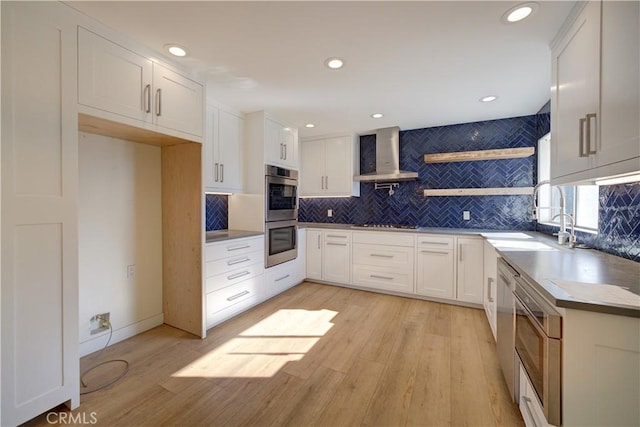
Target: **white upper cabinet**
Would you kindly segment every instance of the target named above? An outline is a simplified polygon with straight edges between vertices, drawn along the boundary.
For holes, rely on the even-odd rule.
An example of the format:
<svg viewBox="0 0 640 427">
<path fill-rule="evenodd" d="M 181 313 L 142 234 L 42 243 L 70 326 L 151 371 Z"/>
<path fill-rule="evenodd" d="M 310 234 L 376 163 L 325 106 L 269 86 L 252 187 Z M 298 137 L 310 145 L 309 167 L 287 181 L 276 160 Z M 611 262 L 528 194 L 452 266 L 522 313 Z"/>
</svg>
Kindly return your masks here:
<svg viewBox="0 0 640 427">
<path fill-rule="evenodd" d="M 300 145 L 301 173 L 300 196 L 325 196 L 329 197 L 346 196 L 359 196 L 360 183 L 354 182 L 353 177 L 359 166 L 359 146 L 356 135 L 351 134 L 347 135 L 325 138 L 303 140 Z"/>
<path fill-rule="evenodd" d="M 207 105 L 204 150 L 204 186 L 206 191 L 217 192 L 242 193 L 243 189 L 242 159 L 244 132 L 244 119 L 241 114 L 225 110 L 212 105 Z"/>
<path fill-rule="evenodd" d="M 78 31 L 78 89 L 79 112 L 108 120 L 189 139 L 200 138 L 203 134 L 203 85 L 124 47 L 79 26 Z"/>
<path fill-rule="evenodd" d="M 265 159 L 267 164 L 281 166 L 287 168 L 298 169 L 298 144 L 297 129 L 292 128 L 269 118 L 265 118 Z"/>
<path fill-rule="evenodd" d="M 558 184 L 592 180 L 596 178 L 640 170 L 640 124 L 639 51 L 639 2 L 608 2 L 592 1 L 587 3 L 553 48 L 552 65 L 552 117 L 551 121 L 552 141 L 552 160 L 551 175 L 554 182 Z"/>
</svg>

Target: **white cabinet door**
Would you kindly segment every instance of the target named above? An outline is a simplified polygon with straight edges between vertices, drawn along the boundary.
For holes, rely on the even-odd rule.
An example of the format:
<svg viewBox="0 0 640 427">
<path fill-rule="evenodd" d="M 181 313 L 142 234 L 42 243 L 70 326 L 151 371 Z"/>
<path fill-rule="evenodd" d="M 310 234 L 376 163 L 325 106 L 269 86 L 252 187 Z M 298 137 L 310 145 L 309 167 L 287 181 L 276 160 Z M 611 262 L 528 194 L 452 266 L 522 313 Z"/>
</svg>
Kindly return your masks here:
<svg viewBox="0 0 640 427">
<path fill-rule="evenodd" d="M 498 256 L 496 251 L 492 245 L 486 241 L 484 241 L 484 272 L 483 305 L 495 340 L 496 339 L 497 311 L 497 262 Z"/>
<path fill-rule="evenodd" d="M 151 107 L 152 61 L 105 39 L 79 26 L 78 31 L 78 103 L 141 121 L 152 122 Z"/>
<path fill-rule="evenodd" d="M 296 266 L 295 279 L 295 283 L 299 283 L 303 281 L 306 277 L 306 243 L 307 229 L 297 229 L 297 257 L 295 261 Z"/>
<path fill-rule="evenodd" d="M 602 62 L 601 66 L 600 123 L 601 136 L 596 157 L 597 166 L 604 166 L 629 159 L 635 159 L 635 170 L 640 169 L 640 77 L 640 54 L 640 3 L 636 1 L 626 2 L 602 1 Z"/>
<path fill-rule="evenodd" d="M 326 152 L 325 159 L 325 189 L 327 195 L 347 195 L 351 193 L 353 182 L 353 171 L 352 162 L 353 143 L 351 137 L 339 137 L 325 140 L 325 148 Z"/>
<path fill-rule="evenodd" d="M 483 255 L 484 248 L 482 238 L 465 237 L 457 237 L 457 250 L 458 254 L 457 265 L 457 299 L 466 302 L 479 303 L 483 303 L 483 266 L 484 268 Z"/>
<path fill-rule="evenodd" d="M 327 231 L 323 234 L 324 247 L 323 245 L 322 276 L 323 280 L 336 283 L 351 284 L 351 233 L 331 230 Z"/>
<path fill-rule="evenodd" d="M 2 142 L 1 146 L 2 216 L 1 244 L 2 254 L 1 287 L 2 338 L 1 349 L 2 403 L 1 426 L 18 425 L 69 400 L 73 409 L 79 404 L 78 230 L 77 36 L 77 26 L 68 16 L 68 8 L 57 2 L 2 2 Z M 89 319 L 81 319 L 84 325 L 89 325 Z"/>
<path fill-rule="evenodd" d="M 203 180 L 205 189 L 209 191 L 216 191 L 218 186 L 219 176 L 219 167 L 218 160 L 219 154 L 218 150 L 219 144 L 219 109 L 208 104 L 206 108 L 205 129 L 205 136 L 203 146 Z"/>
<path fill-rule="evenodd" d="M 325 140 L 313 140 L 301 142 L 301 150 L 300 187 L 300 196 L 312 196 L 323 195 L 325 191 Z"/>
<path fill-rule="evenodd" d="M 203 136 L 203 89 L 202 85 L 159 64 L 153 63 L 153 111 L 154 121 L 158 126 L 198 136 Z"/>
<path fill-rule="evenodd" d="M 286 127 L 282 127 L 281 135 L 281 139 L 284 147 L 284 164 L 289 168 L 294 169 L 298 169 L 299 165 L 298 156 L 298 140 L 297 129 L 284 126 Z"/>
<path fill-rule="evenodd" d="M 417 265 L 416 294 L 447 299 L 455 299 L 455 267 L 453 251 L 445 249 L 428 247 L 419 247 L 417 251 Z"/>
<path fill-rule="evenodd" d="M 224 110 L 219 110 L 219 120 L 218 147 L 219 179 L 217 187 L 230 192 L 242 192 L 242 154 L 244 131 L 244 121 L 242 117 Z"/>
<path fill-rule="evenodd" d="M 590 145 L 592 151 L 596 149 L 596 123 L 599 100 L 600 2 L 593 1 L 587 4 L 563 40 L 553 52 L 552 97 L 552 156 L 551 177 L 555 178 L 589 169 L 593 165 L 588 153 Z M 587 141 L 587 125 L 591 126 L 590 140 Z M 591 123 L 587 123 L 587 114 L 594 114 L 588 118 Z"/>
<path fill-rule="evenodd" d="M 264 123 L 265 129 L 265 143 L 264 147 L 265 153 L 265 160 L 267 164 L 286 167 L 285 156 L 285 149 L 282 136 L 283 132 L 283 126 L 280 124 L 270 119 L 266 118 Z"/>
<path fill-rule="evenodd" d="M 322 250 L 323 246 L 322 235 L 322 230 L 307 229 L 306 244 L 306 277 L 311 279 L 322 280 Z"/>
</svg>

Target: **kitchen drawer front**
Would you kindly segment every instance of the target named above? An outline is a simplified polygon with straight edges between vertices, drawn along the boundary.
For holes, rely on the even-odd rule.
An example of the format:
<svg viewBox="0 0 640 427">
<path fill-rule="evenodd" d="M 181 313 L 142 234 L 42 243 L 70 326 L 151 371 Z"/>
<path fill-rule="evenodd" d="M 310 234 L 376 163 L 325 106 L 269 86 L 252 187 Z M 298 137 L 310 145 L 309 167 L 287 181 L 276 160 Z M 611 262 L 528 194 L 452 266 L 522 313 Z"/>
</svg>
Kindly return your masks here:
<svg viewBox="0 0 640 427">
<path fill-rule="evenodd" d="M 223 310 L 226 310 L 234 306 L 240 305 L 245 306 L 244 302 L 250 300 L 257 302 L 260 300 L 260 294 L 263 283 L 263 275 L 259 275 L 223 289 L 216 291 L 207 293 L 206 298 L 206 302 L 207 324 L 211 324 L 210 319 L 217 313 Z"/>
<path fill-rule="evenodd" d="M 355 265 L 354 264 L 352 274 L 352 281 L 353 285 L 361 286 L 365 287 L 407 293 L 414 293 L 414 280 L 413 269 L 403 269 Z"/>
<path fill-rule="evenodd" d="M 240 254 L 225 258 L 206 262 L 205 269 L 205 277 L 209 278 L 216 275 L 248 267 L 254 264 L 264 264 L 264 249 L 248 253 Z"/>
<path fill-rule="evenodd" d="M 207 278 L 205 282 L 205 292 L 207 293 L 219 290 L 233 285 L 237 283 L 259 275 L 263 274 L 264 270 L 263 263 L 255 264 L 245 267 L 233 270 Z"/>
<path fill-rule="evenodd" d="M 289 262 L 270 268 L 265 271 L 265 295 L 267 298 L 281 293 L 297 284 L 295 268 L 296 270 L 295 261 L 289 261 Z"/>
<path fill-rule="evenodd" d="M 226 241 L 207 244 L 205 248 L 205 259 L 207 262 L 230 257 L 234 257 L 246 254 L 260 250 L 264 250 L 264 237 L 261 236 L 256 238 L 234 239 Z"/>
<path fill-rule="evenodd" d="M 334 230 L 328 230 L 324 232 L 324 242 L 350 243 L 352 236 L 351 232 L 340 231 Z"/>
<path fill-rule="evenodd" d="M 545 427 L 550 426 L 545 418 L 543 410 L 539 402 L 535 391 L 530 383 L 529 379 L 524 369 L 520 363 L 515 364 L 519 367 L 519 393 L 520 397 L 519 408 L 524 421 L 527 427 Z"/>
<path fill-rule="evenodd" d="M 381 245 L 402 246 L 414 248 L 415 243 L 415 235 L 402 232 L 353 232 L 353 243 L 359 243 Z"/>
<path fill-rule="evenodd" d="M 384 266 L 412 270 L 414 263 L 414 254 L 415 250 L 411 247 L 388 246 L 374 245 L 358 243 L 354 243 L 353 248 L 353 263 L 357 265 Z"/>
<path fill-rule="evenodd" d="M 418 236 L 417 241 L 417 249 L 419 250 L 423 248 L 436 248 L 446 250 L 452 250 L 454 247 L 454 237 L 449 236 L 429 235 L 423 236 Z"/>
</svg>

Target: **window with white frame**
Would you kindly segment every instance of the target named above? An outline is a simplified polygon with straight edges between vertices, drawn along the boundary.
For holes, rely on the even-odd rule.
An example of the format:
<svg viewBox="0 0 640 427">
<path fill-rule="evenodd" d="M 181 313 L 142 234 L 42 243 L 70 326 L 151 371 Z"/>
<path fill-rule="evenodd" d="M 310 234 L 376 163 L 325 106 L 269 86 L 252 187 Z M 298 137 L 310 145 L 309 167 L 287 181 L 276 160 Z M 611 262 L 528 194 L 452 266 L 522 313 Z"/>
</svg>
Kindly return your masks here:
<svg viewBox="0 0 640 427">
<path fill-rule="evenodd" d="M 565 199 L 565 212 L 574 216 L 576 228 L 590 232 L 597 233 L 598 229 L 599 197 L 599 187 L 595 185 L 581 185 L 577 186 L 561 186 Z M 538 203 L 538 222 L 556 226 L 560 226 L 560 217 L 554 217 L 560 213 L 560 197 L 559 192 L 548 185 L 544 185 L 539 188 L 537 199 Z M 538 140 L 538 183 L 550 179 L 551 149 L 551 142 L 550 133 Z"/>
</svg>

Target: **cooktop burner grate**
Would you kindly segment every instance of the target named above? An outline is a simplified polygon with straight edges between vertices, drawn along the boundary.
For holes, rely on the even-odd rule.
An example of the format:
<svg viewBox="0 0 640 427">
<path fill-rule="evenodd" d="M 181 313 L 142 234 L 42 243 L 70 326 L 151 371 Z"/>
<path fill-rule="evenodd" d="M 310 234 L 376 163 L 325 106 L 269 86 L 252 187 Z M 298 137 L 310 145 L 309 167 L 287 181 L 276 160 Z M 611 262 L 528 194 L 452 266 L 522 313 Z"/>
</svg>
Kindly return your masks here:
<svg viewBox="0 0 640 427">
<path fill-rule="evenodd" d="M 400 229 L 416 229 L 419 227 L 416 225 L 392 224 L 359 224 L 355 226 L 357 227 L 368 228 L 379 228 Z"/>
</svg>

